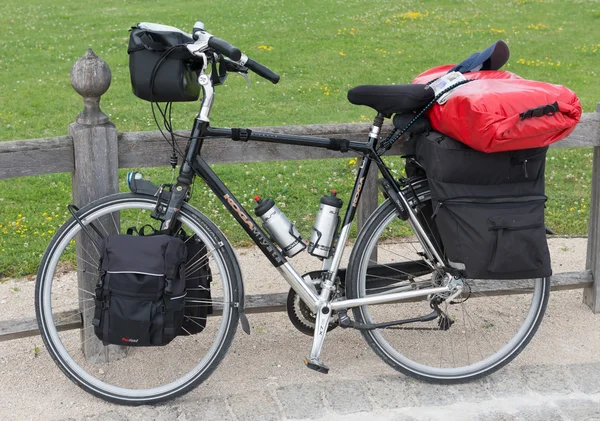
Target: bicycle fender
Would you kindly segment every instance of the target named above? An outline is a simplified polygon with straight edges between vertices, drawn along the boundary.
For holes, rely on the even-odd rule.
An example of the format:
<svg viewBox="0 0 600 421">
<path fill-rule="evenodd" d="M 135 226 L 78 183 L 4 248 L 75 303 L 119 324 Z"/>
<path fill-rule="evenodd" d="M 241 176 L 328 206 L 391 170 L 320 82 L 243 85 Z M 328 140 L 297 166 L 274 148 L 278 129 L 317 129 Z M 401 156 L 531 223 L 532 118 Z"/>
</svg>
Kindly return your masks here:
<svg viewBox="0 0 600 421">
<path fill-rule="evenodd" d="M 233 265 L 234 275 L 237 281 L 237 286 L 239 293 L 239 303 L 234 303 L 235 306 L 237 304 L 239 319 L 242 329 L 246 334 L 250 335 L 250 327 L 248 319 L 245 313 L 245 296 L 243 279 L 237 255 L 226 238 L 225 240 L 229 246 L 226 249 L 226 253 L 230 255 L 231 259 L 234 263 Z"/>
<path fill-rule="evenodd" d="M 396 186 L 391 184 L 388 180 L 384 179 L 378 179 L 378 185 L 384 196 L 390 199 L 390 200 L 398 210 L 400 218 L 403 220 L 408 220 L 408 214 L 401 201 Z"/>
</svg>

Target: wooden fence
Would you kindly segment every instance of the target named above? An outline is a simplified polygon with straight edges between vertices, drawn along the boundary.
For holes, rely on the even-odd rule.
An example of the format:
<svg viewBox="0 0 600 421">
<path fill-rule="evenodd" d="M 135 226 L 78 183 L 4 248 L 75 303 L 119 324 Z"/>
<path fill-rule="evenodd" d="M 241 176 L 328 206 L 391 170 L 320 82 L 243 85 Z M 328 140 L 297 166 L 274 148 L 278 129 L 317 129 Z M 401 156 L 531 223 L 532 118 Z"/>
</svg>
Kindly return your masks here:
<svg viewBox="0 0 600 421">
<path fill-rule="evenodd" d="M 69 172 L 73 174 L 73 202 L 79 206 L 101 197 L 118 191 L 118 168 L 167 166 L 172 150 L 159 132 L 133 132 L 119 133 L 99 107 L 100 99 L 110 85 L 111 74 L 107 64 L 90 50 L 74 64 L 71 74 L 71 82 L 75 90 L 83 97 L 84 109 L 69 127 L 69 135 L 51 138 L 0 142 L 0 179 L 54 173 Z M 600 102 L 595 113 L 585 113 L 573 133 L 566 139 L 552 145 L 552 147 L 566 147 L 583 146 L 594 147 L 593 170 L 586 270 L 578 272 L 560 273 L 552 275 L 552 290 L 584 288 L 583 300 L 595 313 L 600 312 L 600 284 L 593 281 L 600 270 Z M 208 163 L 231 163 L 338 158 L 346 155 L 324 149 L 271 143 L 252 142 L 242 143 L 219 138 L 210 138 L 205 141 L 202 153 Z M 365 141 L 368 135 L 370 123 L 352 123 L 277 127 L 255 127 L 250 129 L 258 131 L 340 138 L 356 141 Z M 35 319 L 0 321 L 0 341 L 38 334 Z M 266 312 L 284 310 L 287 293 L 246 297 L 247 312 Z M 377 205 L 376 168 L 371 168 L 358 212 L 358 223 L 360 227 Z M 387 154 L 396 155 L 403 153 L 399 142 Z M 82 322 L 71 323 L 62 328 L 78 328 Z M 391 126 L 384 126 L 383 133 Z M 182 148 L 186 140 L 180 140 Z"/>
</svg>

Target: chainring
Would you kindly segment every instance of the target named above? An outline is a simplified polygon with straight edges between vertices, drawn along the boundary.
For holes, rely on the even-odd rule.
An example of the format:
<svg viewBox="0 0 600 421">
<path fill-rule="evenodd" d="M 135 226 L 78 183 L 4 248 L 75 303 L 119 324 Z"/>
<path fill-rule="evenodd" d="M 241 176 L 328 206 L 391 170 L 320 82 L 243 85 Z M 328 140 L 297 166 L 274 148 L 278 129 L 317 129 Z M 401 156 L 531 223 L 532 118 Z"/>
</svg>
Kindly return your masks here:
<svg viewBox="0 0 600 421">
<path fill-rule="evenodd" d="M 313 336 L 316 320 L 316 316 L 312 311 L 293 289 L 290 289 L 288 294 L 286 307 L 288 316 L 294 327 L 301 332 L 309 336 Z M 304 280 L 308 276 L 315 286 L 320 293 L 320 283 L 321 279 L 320 272 L 311 272 L 303 275 Z M 327 330 L 329 332 L 338 326 L 338 318 L 336 313 L 334 311 Z"/>
</svg>

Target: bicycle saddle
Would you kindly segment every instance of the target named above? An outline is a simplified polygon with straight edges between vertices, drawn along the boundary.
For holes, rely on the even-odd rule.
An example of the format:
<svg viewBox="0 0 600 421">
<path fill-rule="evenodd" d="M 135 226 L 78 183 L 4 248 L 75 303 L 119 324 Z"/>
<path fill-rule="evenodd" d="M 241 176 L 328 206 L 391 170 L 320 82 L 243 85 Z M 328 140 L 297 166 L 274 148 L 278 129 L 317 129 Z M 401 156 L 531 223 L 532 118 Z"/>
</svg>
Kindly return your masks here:
<svg viewBox="0 0 600 421">
<path fill-rule="evenodd" d="M 348 91 L 348 99 L 352 104 L 359 105 L 366 105 L 385 115 L 390 115 L 396 113 L 404 113 L 422 110 L 434 97 L 434 91 L 423 84 L 407 84 L 403 85 L 363 85 L 355 87 Z"/>
</svg>

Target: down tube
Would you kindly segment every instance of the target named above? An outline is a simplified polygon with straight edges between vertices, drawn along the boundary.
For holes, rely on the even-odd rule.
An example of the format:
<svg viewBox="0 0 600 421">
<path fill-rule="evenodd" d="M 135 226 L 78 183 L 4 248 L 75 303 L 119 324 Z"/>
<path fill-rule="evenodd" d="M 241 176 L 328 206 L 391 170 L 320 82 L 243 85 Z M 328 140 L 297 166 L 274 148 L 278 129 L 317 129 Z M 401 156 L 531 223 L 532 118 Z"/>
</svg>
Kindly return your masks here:
<svg viewBox="0 0 600 421">
<path fill-rule="evenodd" d="M 210 188 L 217 196 L 227 209 L 244 229 L 273 265 L 278 267 L 286 263 L 286 259 L 276 246 L 274 245 L 263 231 L 229 190 L 201 157 L 197 155 L 194 165 L 194 171 L 202 177 Z"/>
</svg>

